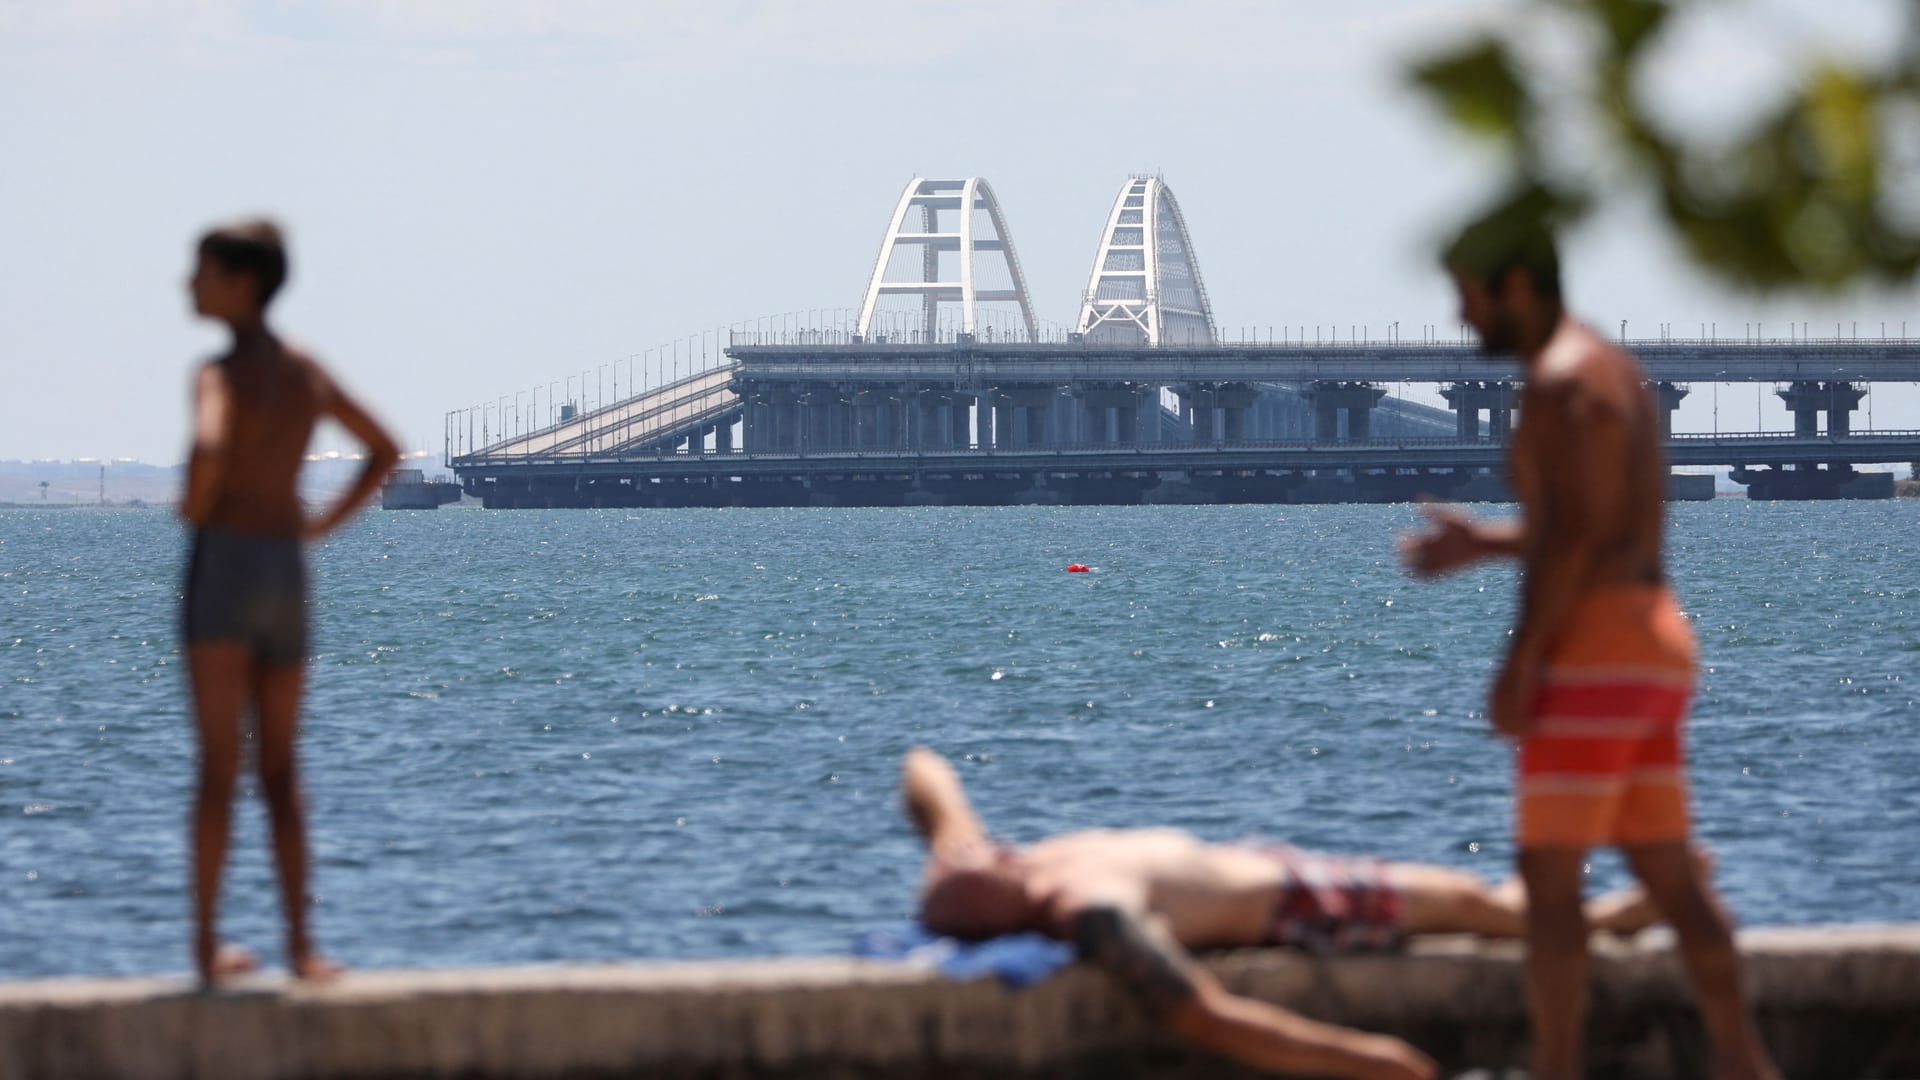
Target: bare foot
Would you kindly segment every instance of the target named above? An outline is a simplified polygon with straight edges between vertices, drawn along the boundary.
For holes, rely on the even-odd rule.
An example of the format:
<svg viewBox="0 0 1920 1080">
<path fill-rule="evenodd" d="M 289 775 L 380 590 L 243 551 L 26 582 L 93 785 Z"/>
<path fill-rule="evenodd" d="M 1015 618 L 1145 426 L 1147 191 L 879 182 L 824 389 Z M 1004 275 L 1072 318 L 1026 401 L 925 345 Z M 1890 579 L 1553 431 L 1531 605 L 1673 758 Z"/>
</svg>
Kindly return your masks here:
<svg viewBox="0 0 1920 1080">
<path fill-rule="evenodd" d="M 304 982 L 323 985 L 337 981 L 344 973 L 344 968 L 316 952 L 310 950 L 293 955 L 290 966 L 294 977 Z"/>
<path fill-rule="evenodd" d="M 214 986 L 232 977 L 257 971 L 259 964 L 257 956 L 246 948 L 231 944 L 223 944 L 212 950 L 210 956 L 203 957 L 199 965 L 204 985 Z"/>
</svg>

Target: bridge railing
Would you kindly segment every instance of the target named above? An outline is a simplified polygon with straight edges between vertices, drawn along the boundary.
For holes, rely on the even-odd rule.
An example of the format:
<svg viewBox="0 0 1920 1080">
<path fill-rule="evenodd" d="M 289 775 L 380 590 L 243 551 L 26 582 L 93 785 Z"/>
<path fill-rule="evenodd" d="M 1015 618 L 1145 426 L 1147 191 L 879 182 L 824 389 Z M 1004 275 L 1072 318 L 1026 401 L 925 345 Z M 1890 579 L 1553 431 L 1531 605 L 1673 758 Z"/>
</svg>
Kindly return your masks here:
<svg viewBox="0 0 1920 1080">
<path fill-rule="evenodd" d="M 1478 350 L 1478 341 L 1464 329 L 1455 334 L 1427 333 L 1413 339 L 1394 333 L 1373 337 L 1365 327 L 1292 327 L 1250 328 L 1225 332 L 1210 340 L 1196 335 L 1151 346 L 1143 341 L 1103 340 L 1065 329 L 1043 329 L 1036 334 L 982 327 L 971 335 L 948 327 L 930 335 L 918 329 L 861 335 L 845 328 L 730 331 L 727 348 L 870 348 L 878 350 L 908 346 L 1007 345 L 1075 346 L 1091 350 L 1265 350 L 1279 348 L 1308 348 L 1338 350 L 1431 347 Z M 1676 335 L 1612 338 L 1631 351 L 1671 348 L 1850 349 L 1865 351 L 1895 345 L 1920 345 L 1920 334 L 1852 335 L 1842 333 L 1834 336 Z"/>
</svg>

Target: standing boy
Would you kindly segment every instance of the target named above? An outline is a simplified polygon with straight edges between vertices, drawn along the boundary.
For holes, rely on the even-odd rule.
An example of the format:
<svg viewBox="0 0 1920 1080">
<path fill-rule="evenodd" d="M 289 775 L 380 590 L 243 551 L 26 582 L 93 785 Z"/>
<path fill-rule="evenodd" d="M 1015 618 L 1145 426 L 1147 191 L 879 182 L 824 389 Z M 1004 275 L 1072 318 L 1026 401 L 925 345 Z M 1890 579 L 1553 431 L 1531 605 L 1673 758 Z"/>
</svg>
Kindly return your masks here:
<svg viewBox="0 0 1920 1080">
<path fill-rule="evenodd" d="M 374 494 L 399 457 L 392 438 L 305 353 L 280 339 L 267 325 L 266 309 L 287 276 L 288 261 L 279 229 L 269 221 L 252 220 L 215 228 L 202 238 L 190 287 L 196 313 L 228 325 L 231 347 L 199 370 L 194 387 L 194 437 L 182 514 L 195 530 L 183 609 L 190 684 L 200 744 L 199 777 L 192 827 L 196 932 L 192 950 L 200 977 L 209 984 L 257 965 L 252 953 L 219 944 L 214 922 L 240 754 L 242 716 L 251 707 L 257 721 L 257 767 L 270 812 L 291 972 L 300 979 L 327 980 L 339 972 L 314 946 L 307 929 L 307 850 L 294 747 L 306 654 L 306 577 L 302 545 L 334 530 Z M 308 520 L 297 493 L 297 480 L 314 425 L 331 416 L 364 444 L 368 454 L 352 488 L 321 516 Z"/>
<path fill-rule="evenodd" d="M 1616 845 L 1676 933 L 1722 1077 L 1774 1077 L 1743 994 L 1730 923 L 1711 888 L 1704 862 L 1691 857 L 1680 731 L 1693 684 L 1696 644 L 1669 588 L 1661 559 L 1666 472 L 1655 406 L 1636 360 L 1569 316 L 1562 306 L 1557 252 L 1546 227 L 1508 219 L 1468 229 L 1446 253 L 1465 321 L 1474 327 L 1488 353 L 1517 354 L 1524 368 L 1522 420 L 1511 441 L 1511 481 L 1523 512 L 1517 524 L 1484 523 L 1442 507 L 1428 507 L 1429 529 L 1402 539 L 1403 556 L 1415 575 L 1438 576 L 1491 556 L 1520 558 L 1525 578 L 1519 621 L 1491 695 L 1490 716 L 1495 729 L 1518 743 L 1518 866 L 1528 894 L 1526 929 L 1534 1080 L 1580 1077 L 1590 963 L 1581 891 L 1586 854 L 1593 845 Z"/>
</svg>

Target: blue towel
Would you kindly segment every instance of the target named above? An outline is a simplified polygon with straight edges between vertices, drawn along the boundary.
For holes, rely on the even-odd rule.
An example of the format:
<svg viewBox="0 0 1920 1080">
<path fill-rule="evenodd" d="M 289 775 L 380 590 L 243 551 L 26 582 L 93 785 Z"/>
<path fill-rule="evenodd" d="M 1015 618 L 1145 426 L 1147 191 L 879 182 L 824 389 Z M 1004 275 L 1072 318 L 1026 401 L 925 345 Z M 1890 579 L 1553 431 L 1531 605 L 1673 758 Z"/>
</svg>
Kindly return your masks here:
<svg viewBox="0 0 1920 1080">
<path fill-rule="evenodd" d="M 938 935 L 917 924 L 905 925 L 862 933 L 854 943 L 854 955 L 869 958 L 930 963 L 946 976 L 960 982 L 993 975 L 1010 988 L 1021 988 L 1038 983 L 1075 960 L 1073 947 L 1033 931 L 1024 932 L 973 942 Z"/>
</svg>

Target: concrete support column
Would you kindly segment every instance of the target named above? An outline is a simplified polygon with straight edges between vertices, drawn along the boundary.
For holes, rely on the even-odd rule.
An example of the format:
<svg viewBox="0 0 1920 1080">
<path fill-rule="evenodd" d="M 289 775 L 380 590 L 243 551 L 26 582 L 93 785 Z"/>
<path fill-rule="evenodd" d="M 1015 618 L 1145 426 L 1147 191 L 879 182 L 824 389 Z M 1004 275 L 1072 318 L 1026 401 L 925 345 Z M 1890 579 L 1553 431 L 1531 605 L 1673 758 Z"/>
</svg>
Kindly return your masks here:
<svg viewBox="0 0 1920 1080">
<path fill-rule="evenodd" d="M 1178 391 L 1184 413 L 1192 430 L 1193 441 L 1200 443 L 1219 443 L 1223 438 L 1219 414 L 1221 404 L 1219 387 L 1212 385 L 1187 385 Z"/>
<path fill-rule="evenodd" d="M 1222 408 L 1222 431 L 1223 441 L 1229 443 L 1241 443 L 1247 440 L 1247 408 Z"/>
<path fill-rule="evenodd" d="M 1347 421 L 1347 440 L 1354 443 L 1371 442 L 1371 416 L 1372 408 L 1367 408 L 1350 408 L 1346 409 Z"/>
<path fill-rule="evenodd" d="M 766 450 L 793 450 L 795 435 L 793 428 L 793 394 L 787 390 L 777 390 L 766 396 Z"/>
<path fill-rule="evenodd" d="M 1024 446 L 1036 448 L 1047 444 L 1047 416 L 1051 404 L 1028 404 L 1024 409 Z"/>
<path fill-rule="evenodd" d="M 925 390 L 916 389 L 909 392 L 906 411 L 908 421 L 906 444 L 910 450 L 923 450 L 938 445 L 937 431 L 930 433 L 935 424 L 935 410 Z"/>
<path fill-rule="evenodd" d="M 829 449 L 832 443 L 831 415 L 838 396 L 831 391 L 814 390 L 807 394 L 804 402 L 802 432 L 803 447 L 815 451 Z"/>
<path fill-rule="evenodd" d="M 1136 387 L 1124 385 L 1086 387 L 1076 391 L 1074 396 L 1079 423 L 1081 441 L 1097 445 L 1143 441 L 1140 434 L 1141 414 L 1147 395 Z"/>
<path fill-rule="evenodd" d="M 1038 448 L 1049 443 L 1049 416 L 1055 409 L 1060 397 L 1052 388 L 1020 387 L 1005 390 L 995 397 L 994 417 L 995 421 L 994 445 L 999 448 Z"/>
<path fill-rule="evenodd" d="M 1161 408 L 1159 387 L 1151 387 L 1139 391 L 1135 396 L 1136 403 L 1132 408 L 1136 424 L 1130 429 L 1132 441 L 1143 444 L 1155 444 L 1161 442 Z"/>
<path fill-rule="evenodd" d="M 1688 388 L 1669 382 L 1659 382 L 1654 387 L 1657 398 L 1659 426 L 1660 434 L 1663 439 L 1671 437 L 1673 428 L 1673 417 L 1682 400 L 1689 392 Z"/>
<path fill-rule="evenodd" d="M 1504 441 L 1510 432 L 1515 395 L 1511 386 L 1503 383 L 1477 382 L 1459 382 L 1442 388 L 1441 394 L 1458 415 L 1457 435 L 1464 441 L 1476 441 L 1480 439 L 1479 413 L 1484 409 L 1489 415 L 1487 437 L 1495 441 Z"/>
<path fill-rule="evenodd" d="M 1346 416 L 1346 442 L 1364 442 L 1371 438 L 1371 412 L 1386 392 L 1370 383 L 1350 383 L 1325 381 L 1314 383 L 1300 391 L 1314 410 L 1315 423 L 1313 438 L 1318 442 L 1333 442 L 1339 439 L 1338 415 L 1344 412 Z"/>
<path fill-rule="evenodd" d="M 992 408 L 993 427 L 992 446 L 997 449 L 1011 449 L 1014 444 L 1014 406 L 1006 398 L 996 398 Z"/>
<path fill-rule="evenodd" d="M 774 404 L 764 389 L 754 407 L 754 440 L 750 445 L 753 450 L 770 450 L 776 448 L 774 425 Z"/>
<path fill-rule="evenodd" d="M 971 419 L 971 400 L 967 398 L 955 398 L 950 401 L 947 408 L 947 432 L 950 446 L 957 449 L 969 448 L 972 444 Z"/>
<path fill-rule="evenodd" d="M 1314 423 L 1313 438 L 1316 442 L 1331 443 L 1339 440 L 1339 407 L 1329 402 L 1315 402 L 1314 407 Z"/>
<path fill-rule="evenodd" d="M 1864 396 L 1864 391 L 1847 382 L 1828 382 L 1800 381 L 1776 392 L 1794 414 L 1796 437 L 1812 437 L 1817 435 L 1819 413 L 1826 412 L 1826 433 L 1831 437 L 1840 438 L 1850 435 L 1850 414 L 1857 408 Z"/>
<path fill-rule="evenodd" d="M 714 447 L 715 453 L 724 454 L 734 452 L 734 422 L 729 420 L 717 425 L 714 430 L 715 434 L 715 442 Z"/>
<path fill-rule="evenodd" d="M 763 407 L 756 392 L 749 386 L 742 397 L 741 441 L 742 449 L 749 452 L 762 448 L 757 433 L 757 428 Z"/>
<path fill-rule="evenodd" d="M 1171 388 L 1175 393 L 1176 411 L 1187 426 L 1191 441 L 1199 443 L 1210 443 L 1216 441 L 1213 411 L 1213 395 L 1210 387 L 1182 383 Z"/>
<path fill-rule="evenodd" d="M 1247 440 L 1248 416 L 1259 396 L 1259 391 L 1247 384 L 1223 384 L 1214 390 L 1214 399 L 1220 411 L 1220 440 L 1229 443 L 1240 443 Z"/>
<path fill-rule="evenodd" d="M 798 393 L 789 393 L 782 406 L 783 426 L 782 448 L 790 450 L 798 450 L 804 447 L 804 424 L 805 420 L 804 397 Z"/>
<path fill-rule="evenodd" d="M 1075 433 L 1066 441 L 1090 444 L 1104 444 L 1108 442 L 1108 411 L 1105 405 L 1097 403 L 1083 393 L 1074 398 Z"/>
<path fill-rule="evenodd" d="M 908 402 L 902 389 L 896 389 L 883 392 L 880 404 L 882 436 L 882 445 L 889 449 L 904 449 L 906 445 Z"/>
</svg>

